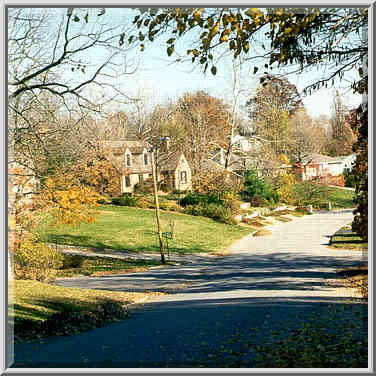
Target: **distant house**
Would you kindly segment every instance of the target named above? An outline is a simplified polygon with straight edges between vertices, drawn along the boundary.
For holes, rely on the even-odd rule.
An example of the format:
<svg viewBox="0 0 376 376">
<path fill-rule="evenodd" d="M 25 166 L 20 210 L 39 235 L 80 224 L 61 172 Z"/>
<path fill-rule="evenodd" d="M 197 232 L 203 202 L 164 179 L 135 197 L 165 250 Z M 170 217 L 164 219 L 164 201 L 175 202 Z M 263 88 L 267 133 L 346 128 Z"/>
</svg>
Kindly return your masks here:
<svg viewBox="0 0 376 376">
<path fill-rule="evenodd" d="M 315 180 L 313 179 L 324 181 L 330 184 L 343 186 L 344 184 L 342 175 L 345 169 L 350 169 L 351 171 L 353 161 L 354 162 L 357 155 L 353 154 L 348 156 L 343 156 L 331 157 L 318 154 L 310 154 L 304 158 L 301 162 L 291 166 L 284 165 L 280 168 L 292 169 L 296 176 L 303 181 Z"/>
<path fill-rule="evenodd" d="M 101 143 L 105 152 L 117 168 L 120 174 L 120 184 L 122 193 L 132 193 L 136 184 L 145 181 L 152 181 L 152 156 L 150 151 L 151 147 L 149 143 L 142 141 L 102 141 Z M 168 141 L 165 141 L 160 147 L 159 152 L 154 153 L 158 156 L 155 162 L 157 166 L 158 174 L 158 182 L 165 190 L 188 190 L 192 188 L 191 170 L 189 165 L 182 153 L 172 152 L 168 151 Z"/>
<path fill-rule="evenodd" d="M 24 165 L 15 161 L 8 164 L 8 190 L 9 200 L 11 201 L 17 198 L 19 200 L 26 204 L 31 204 L 34 195 L 40 192 L 40 180 L 34 173 L 31 169 Z"/>
</svg>

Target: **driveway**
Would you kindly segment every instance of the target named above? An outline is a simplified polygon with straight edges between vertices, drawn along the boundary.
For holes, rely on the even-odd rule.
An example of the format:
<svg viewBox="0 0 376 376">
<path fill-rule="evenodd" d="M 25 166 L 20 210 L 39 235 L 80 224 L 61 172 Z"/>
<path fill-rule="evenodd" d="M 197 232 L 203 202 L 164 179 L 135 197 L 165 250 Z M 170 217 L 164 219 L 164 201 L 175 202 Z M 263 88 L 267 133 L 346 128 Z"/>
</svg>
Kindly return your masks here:
<svg viewBox="0 0 376 376">
<path fill-rule="evenodd" d="M 78 335 L 64 338 L 49 338 L 43 343 L 16 344 L 15 349 L 15 367 L 102 367 L 106 368 L 161 367 L 229 367 L 235 360 L 226 356 L 246 344 L 250 337 L 257 343 L 263 343 L 268 332 L 281 327 L 286 335 L 314 314 L 329 323 L 334 322 L 342 328 L 357 315 L 362 316 L 361 327 L 355 335 L 361 336 L 367 334 L 367 303 L 360 299 L 352 298 L 336 284 L 336 269 L 358 264 L 362 259 L 362 252 L 332 250 L 326 247 L 329 237 L 341 226 L 352 221 L 351 209 L 328 213 L 320 213 L 295 219 L 291 222 L 274 225 L 270 228 L 272 235 L 265 237 L 248 236 L 231 246 L 232 255 L 219 258 L 203 258 L 182 266 L 171 266 L 161 269 L 152 269 L 147 272 L 103 277 L 59 280 L 57 284 L 69 287 L 103 289 L 119 291 L 164 291 L 169 293 L 133 309 L 128 320 Z M 240 364 L 248 368 L 256 367 L 251 351 Z M 231 341 L 235 334 L 237 341 Z M 333 306 L 337 313 L 333 316 Z"/>
</svg>

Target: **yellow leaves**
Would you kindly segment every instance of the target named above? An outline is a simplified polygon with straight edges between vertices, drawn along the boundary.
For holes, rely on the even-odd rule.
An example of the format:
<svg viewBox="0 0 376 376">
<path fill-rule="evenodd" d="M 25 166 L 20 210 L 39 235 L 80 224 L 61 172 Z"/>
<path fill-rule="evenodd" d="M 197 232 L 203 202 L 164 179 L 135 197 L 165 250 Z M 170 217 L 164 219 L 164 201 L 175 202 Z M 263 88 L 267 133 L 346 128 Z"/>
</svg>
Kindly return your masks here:
<svg viewBox="0 0 376 376">
<path fill-rule="evenodd" d="M 203 9 L 201 7 L 200 9 L 194 12 L 193 16 L 196 21 L 197 22 L 201 22 L 202 18 L 201 20 L 201 14 Z"/>
<path fill-rule="evenodd" d="M 199 51 L 196 49 L 192 50 L 191 53 L 194 54 L 192 55 L 196 57 L 199 56 Z"/>
<path fill-rule="evenodd" d="M 257 18 L 261 16 L 262 16 L 262 12 L 258 9 L 260 8 L 250 8 L 244 13 L 248 16 L 253 19 Z"/>
<path fill-rule="evenodd" d="M 216 34 L 218 33 L 219 29 L 219 20 L 215 25 L 210 31 L 209 33 L 209 37 L 211 38 Z"/>
</svg>

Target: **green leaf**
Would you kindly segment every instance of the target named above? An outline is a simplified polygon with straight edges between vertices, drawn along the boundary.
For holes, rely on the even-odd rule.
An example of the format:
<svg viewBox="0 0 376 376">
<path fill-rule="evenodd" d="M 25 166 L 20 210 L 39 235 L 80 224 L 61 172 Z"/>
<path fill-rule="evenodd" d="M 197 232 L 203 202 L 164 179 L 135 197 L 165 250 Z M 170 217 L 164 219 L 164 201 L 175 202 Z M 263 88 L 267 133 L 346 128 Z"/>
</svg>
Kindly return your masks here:
<svg viewBox="0 0 376 376">
<path fill-rule="evenodd" d="M 173 44 L 175 42 L 175 38 L 170 38 L 169 41 L 168 39 L 166 43 L 169 44 Z"/>
<path fill-rule="evenodd" d="M 254 74 L 256 74 L 258 70 L 258 67 L 254 67 L 253 75 Z"/>
<path fill-rule="evenodd" d="M 73 20 L 75 21 L 73 22 L 79 22 L 80 20 L 80 18 L 76 15 L 75 15 Z"/>
<path fill-rule="evenodd" d="M 84 18 L 86 23 L 88 23 L 88 14 L 87 12 Z"/>
<path fill-rule="evenodd" d="M 168 56 L 171 56 L 174 51 L 174 46 L 171 46 L 167 48 L 167 52 Z"/>
<path fill-rule="evenodd" d="M 214 66 L 212 66 L 211 71 L 212 74 L 215 75 L 216 75 L 217 71 L 217 68 Z"/>
</svg>

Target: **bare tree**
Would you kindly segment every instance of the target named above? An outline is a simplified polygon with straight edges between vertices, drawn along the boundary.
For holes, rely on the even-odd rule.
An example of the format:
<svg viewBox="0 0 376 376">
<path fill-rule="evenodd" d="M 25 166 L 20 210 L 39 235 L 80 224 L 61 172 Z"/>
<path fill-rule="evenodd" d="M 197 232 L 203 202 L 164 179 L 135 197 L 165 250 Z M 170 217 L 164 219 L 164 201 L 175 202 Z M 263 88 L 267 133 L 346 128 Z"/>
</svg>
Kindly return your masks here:
<svg viewBox="0 0 376 376">
<path fill-rule="evenodd" d="M 51 155 L 57 155 L 59 150 L 62 158 L 70 158 L 75 149 L 76 143 L 66 144 L 65 139 L 73 140 L 67 133 L 72 132 L 94 113 L 98 113 L 110 101 L 129 101 L 127 94 L 121 90 L 121 78 L 134 72 L 137 66 L 137 61 L 131 59 L 131 48 L 121 41 L 134 28 L 125 22 L 121 25 L 115 25 L 104 9 L 82 9 L 70 8 L 66 9 L 30 8 L 8 8 L 8 78 L 9 150 L 13 160 L 25 164 L 37 173 L 51 161 Z M 44 165 L 40 163 L 44 154 Z M 61 151 L 63 146 L 67 148 Z M 57 149 L 52 152 L 51 148 Z"/>
</svg>

